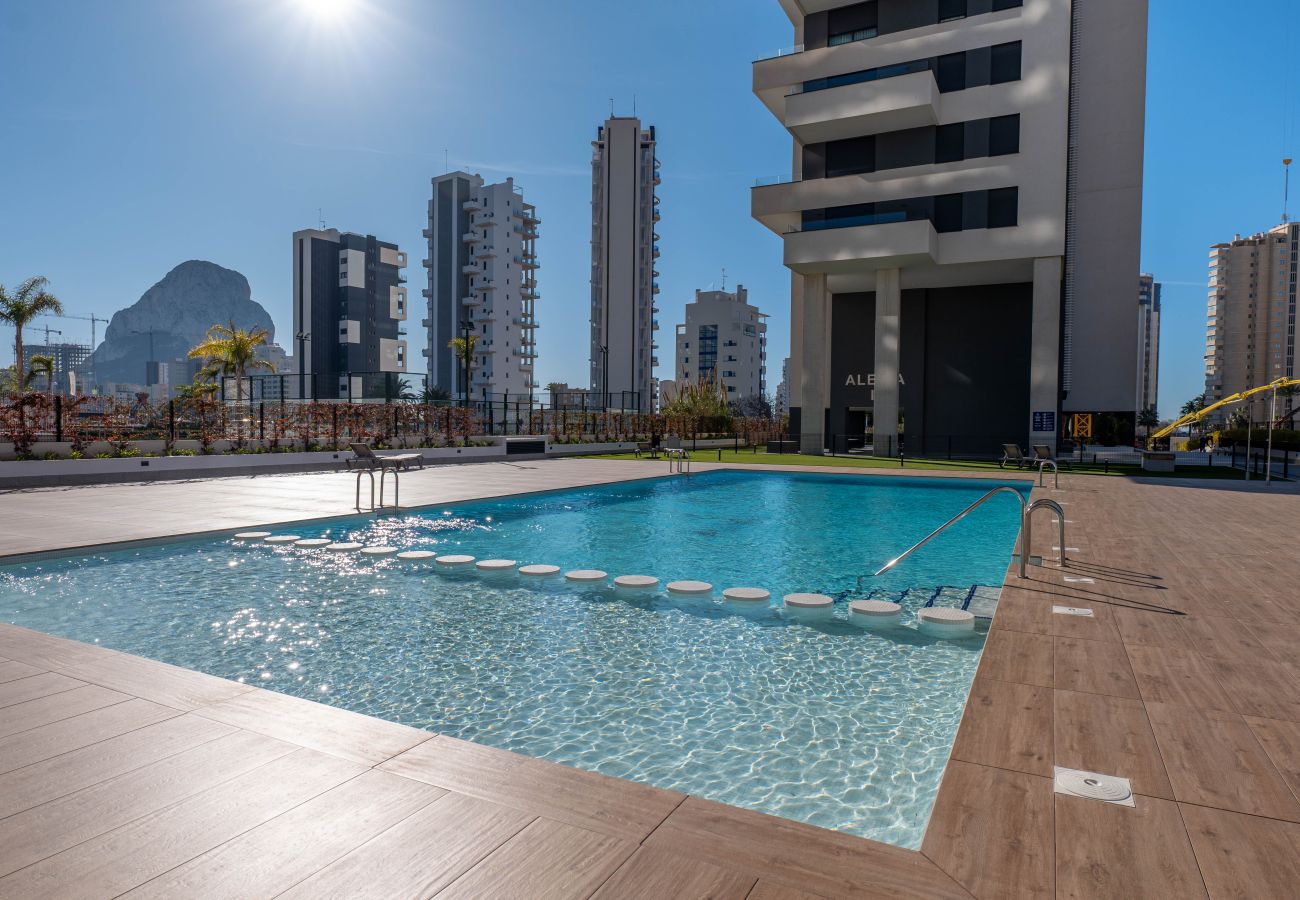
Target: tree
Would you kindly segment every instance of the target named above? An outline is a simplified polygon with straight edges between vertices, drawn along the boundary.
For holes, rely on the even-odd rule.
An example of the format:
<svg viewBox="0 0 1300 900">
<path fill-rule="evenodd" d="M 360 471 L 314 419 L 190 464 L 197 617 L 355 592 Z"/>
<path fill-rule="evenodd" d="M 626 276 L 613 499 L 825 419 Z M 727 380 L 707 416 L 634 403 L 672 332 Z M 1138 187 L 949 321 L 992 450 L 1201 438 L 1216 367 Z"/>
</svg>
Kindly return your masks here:
<svg viewBox="0 0 1300 900">
<path fill-rule="evenodd" d="M 204 340 L 189 351 L 188 358 L 205 360 L 203 375 L 210 377 L 220 374 L 235 377 L 237 401 L 243 401 L 243 381 L 250 369 L 275 371 L 274 363 L 256 356 L 257 348 L 266 344 L 269 339 L 269 332 L 265 329 L 239 330 L 232 322 L 227 325 L 215 325 L 210 328 Z"/>
<path fill-rule="evenodd" d="M 1160 420 L 1156 408 L 1153 406 L 1142 409 L 1139 413 L 1137 419 L 1138 426 L 1144 429 L 1148 434 L 1154 429 L 1158 427 Z"/>
<path fill-rule="evenodd" d="M 44 375 L 46 379 L 47 394 L 52 398 L 54 393 L 54 381 L 55 361 L 52 356 L 41 354 L 31 356 L 27 378 L 28 384 L 40 375 Z"/>
<path fill-rule="evenodd" d="M 734 416 L 749 418 L 765 418 L 770 419 L 772 415 L 771 405 L 766 398 L 758 394 L 753 394 L 731 401 L 728 405 L 730 413 Z"/>
<path fill-rule="evenodd" d="M 465 369 L 464 390 L 463 389 L 464 405 L 468 406 L 473 359 L 479 336 L 469 332 L 466 336 L 454 338 L 448 342 L 448 347 L 452 349 Z"/>
<path fill-rule="evenodd" d="M 14 371 L 18 374 L 16 392 L 22 394 L 25 389 L 26 362 L 24 357 L 23 328 L 38 316 L 45 314 L 63 315 L 63 305 L 56 297 L 45 290 L 49 280 L 42 276 L 34 276 L 21 283 L 12 295 L 6 291 L 4 285 L 0 284 L 0 321 L 13 325 L 15 329 L 15 362 Z"/>
<path fill-rule="evenodd" d="M 667 415 L 679 415 L 701 417 L 726 417 L 730 415 L 724 387 L 710 376 L 696 382 L 680 385 L 676 395 L 670 402 L 664 405 L 662 412 Z"/>
<path fill-rule="evenodd" d="M 452 399 L 450 391 L 440 386 L 433 386 L 424 388 L 421 395 L 421 403 L 428 405 L 435 405 L 449 402 Z"/>
<path fill-rule="evenodd" d="M 176 390 L 176 394 L 179 398 L 188 399 L 207 399 L 217 392 L 219 386 L 210 381 L 203 381 L 201 372 L 195 379 L 193 383 L 179 386 Z"/>
</svg>

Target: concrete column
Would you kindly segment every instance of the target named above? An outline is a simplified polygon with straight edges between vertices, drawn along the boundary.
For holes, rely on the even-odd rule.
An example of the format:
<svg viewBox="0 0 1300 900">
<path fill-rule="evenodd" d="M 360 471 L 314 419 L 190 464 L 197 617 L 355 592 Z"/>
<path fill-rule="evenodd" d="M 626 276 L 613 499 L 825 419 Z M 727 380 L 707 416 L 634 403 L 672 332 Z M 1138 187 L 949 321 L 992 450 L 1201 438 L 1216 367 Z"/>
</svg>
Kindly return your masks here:
<svg viewBox="0 0 1300 900">
<path fill-rule="evenodd" d="M 800 438 L 800 452 L 821 455 L 824 451 L 824 426 L 827 397 L 826 369 L 829 365 L 830 349 L 826 341 L 830 315 L 830 298 L 824 274 L 803 275 L 802 308 L 802 350 L 799 369 L 801 416 Z"/>
<path fill-rule="evenodd" d="M 1060 394 L 1059 379 L 1060 357 L 1061 298 L 1063 263 L 1062 257 L 1045 257 L 1034 259 L 1030 372 L 1030 421 L 1027 428 L 1031 444 L 1047 444 L 1055 453 L 1060 424 L 1058 420 Z"/>
<path fill-rule="evenodd" d="M 901 335 L 901 269 L 879 269 L 877 276 L 875 303 L 874 373 L 873 408 L 874 456 L 896 456 L 898 445 L 899 381 Z"/>
</svg>

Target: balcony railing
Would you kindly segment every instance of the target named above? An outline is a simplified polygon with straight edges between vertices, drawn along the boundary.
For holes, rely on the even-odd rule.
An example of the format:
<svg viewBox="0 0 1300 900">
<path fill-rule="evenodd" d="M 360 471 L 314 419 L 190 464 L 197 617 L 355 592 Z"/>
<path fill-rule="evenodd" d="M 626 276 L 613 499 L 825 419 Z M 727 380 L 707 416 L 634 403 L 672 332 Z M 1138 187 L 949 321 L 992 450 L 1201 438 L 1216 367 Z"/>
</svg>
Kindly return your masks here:
<svg viewBox="0 0 1300 900">
<path fill-rule="evenodd" d="M 804 44 L 797 44 L 792 46 L 778 49 L 769 55 L 760 57 L 754 60 L 755 63 L 771 59 L 779 58 L 804 52 Z"/>
</svg>

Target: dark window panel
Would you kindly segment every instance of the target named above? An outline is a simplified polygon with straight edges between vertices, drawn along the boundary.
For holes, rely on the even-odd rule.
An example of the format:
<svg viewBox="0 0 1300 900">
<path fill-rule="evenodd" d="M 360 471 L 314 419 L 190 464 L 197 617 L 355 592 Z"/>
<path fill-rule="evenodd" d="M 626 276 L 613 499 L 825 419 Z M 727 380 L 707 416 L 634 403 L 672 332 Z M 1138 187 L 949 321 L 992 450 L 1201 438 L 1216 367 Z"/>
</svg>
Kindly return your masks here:
<svg viewBox="0 0 1300 900">
<path fill-rule="evenodd" d="M 969 49 L 966 54 L 966 88 L 973 88 L 990 84 L 991 62 L 991 50 L 987 47 Z"/>
<path fill-rule="evenodd" d="M 967 4 L 966 0 L 939 0 L 938 7 L 938 21 L 943 22 L 963 18 L 967 16 Z"/>
<path fill-rule="evenodd" d="M 935 131 L 935 163 L 943 163 L 958 161 L 966 158 L 964 138 L 965 130 L 963 122 L 940 126 Z"/>
<path fill-rule="evenodd" d="M 875 136 L 862 137 L 831 142 L 825 145 L 825 169 L 826 177 L 836 177 L 847 175 L 869 173 L 875 171 Z"/>
<path fill-rule="evenodd" d="M 992 64 L 991 69 L 991 83 L 998 84 L 1019 80 L 1021 76 L 1021 42 L 1012 42 L 991 47 Z"/>
<path fill-rule="evenodd" d="M 1011 115 L 995 117 L 989 120 L 989 156 L 995 156 L 1018 153 L 1019 149 L 1020 115 Z"/>
<path fill-rule="evenodd" d="M 989 119 L 978 119 L 964 123 L 965 139 L 965 158 L 970 159 L 981 158 L 989 156 Z"/>
<path fill-rule="evenodd" d="M 966 55 L 963 51 L 938 57 L 936 62 L 935 75 L 940 92 L 944 93 L 964 90 L 966 86 Z"/>
<path fill-rule="evenodd" d="M 963 199 L 962 230 L 986 229 L 988 221 L 988 194 L 984 191 L 974 191 L 964 194 Z"/>
<path fill-rule="evenodd" d="M 1013 187 L 1007 188 L 988 190 L 988 228 L 1013 227 L 1018 224 L 1018 188 Z"/>
<path fill-rule="evenodd" d="M 1018 8 L 1023 6 L 1023 0 L 992 0 L 992 11 L 999 11 L 1014 8 Z"/>
<path fill-rule="evenodd" d="M 936 231 L 940 233 L 949 233 L 961 230 L 963 221 L 963 195 L 958 193 L 938 196 L 934 198 L 934 208 L 935 212 L 933 222 Z"/>
</svg>

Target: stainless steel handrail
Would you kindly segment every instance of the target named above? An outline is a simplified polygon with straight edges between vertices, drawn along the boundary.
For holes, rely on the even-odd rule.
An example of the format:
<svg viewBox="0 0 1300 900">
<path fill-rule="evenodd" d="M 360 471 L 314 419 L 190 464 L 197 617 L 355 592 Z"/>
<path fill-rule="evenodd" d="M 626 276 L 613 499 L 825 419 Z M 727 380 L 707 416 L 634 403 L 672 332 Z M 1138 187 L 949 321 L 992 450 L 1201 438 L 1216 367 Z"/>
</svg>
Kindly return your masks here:
<svg viewBox="0 0 1300 900">
<path fill-rule="evenodd" d="M 1044 459 L 1039 461 L 1038 465 L 1039 469 L 1039 487 L 1044 486 L 1045 467 L 1050 464 L 1053 468 L 1055 484 L 1054 485 L 1055 489 L 1059 489 L 1059 468 L 1057 462 L 1052 459 Z"/>
<path fill-rule="evenodd" d="M 1041 498 L 1029 505 L 1023 514 L 1022 534 L 1023 538 L 1022 567 L 1022 577 L 1024 577 L 1024 560 L 1027 556 L 1032 545 L 1032 513 L 1039 508 L 1051 509 L 1057 516 L 1059 531 L 1058 530 L 1060 552 L 1059 557 L 1059 565 L 1063 568 L 1067 567 L 1065 523 L 1063 508 L 1054 500 L 1047 498 Z"/>
<path fill-rule="evenodd" d="M 360 503 L 361 493 L 361 478 L 363 474 L 368 475 L 370 480 L 370 511 L 375 510 L 375 484 L 373 476 L 373 470 L 369 469 L 362 469 L 357 471 L 356 488 L 356 502 L 355 507 L 359 512 L 363 511 Z"/>
<path fill-rule="evenodd" d="M 991 490 L 958 514 L 940 526 L 900 555 L 891 560 L 873 574 L 873 577 L 878 576 L 891 569 L 954 524 L 999 493 L 1008 492 L 1015 496 L 1020 505 L 1022 521 L 1022 532 L 1024 532 L 1028 507 L 1022 494 L 1015 488 L 1008 485 L 1001 485 Z M 1028 543 L 1026 539 L 1023 551 L 1020 555 L 1020 577 L 1026 577 L 1026 567 L 1028 552 Z"/>
</svg>

